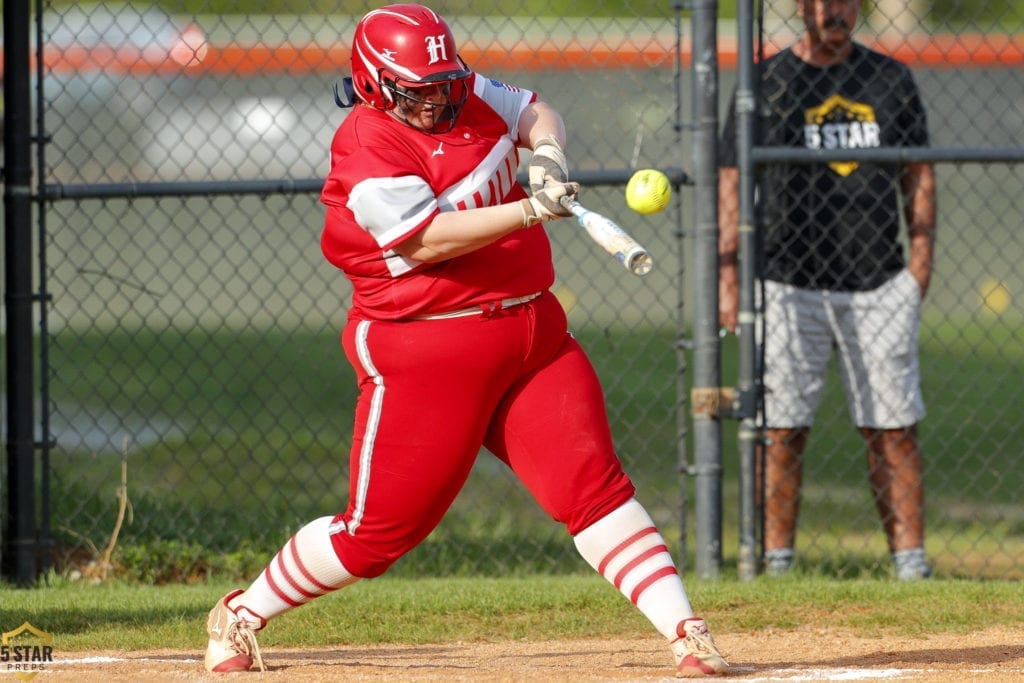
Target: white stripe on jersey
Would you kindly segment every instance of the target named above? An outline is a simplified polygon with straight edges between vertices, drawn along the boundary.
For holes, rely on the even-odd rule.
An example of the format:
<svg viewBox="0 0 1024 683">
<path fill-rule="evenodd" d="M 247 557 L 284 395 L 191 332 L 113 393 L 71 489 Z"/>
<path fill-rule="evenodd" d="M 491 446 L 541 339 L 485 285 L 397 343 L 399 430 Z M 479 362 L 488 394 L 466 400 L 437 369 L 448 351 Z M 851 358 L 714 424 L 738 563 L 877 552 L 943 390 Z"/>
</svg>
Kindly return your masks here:
<svg viewBox="0 0 1024 683">
<path fill-rule="evenodd" d="M 423 179 L 415 176 L 368 178 L 356 184 L 352 189 L 346 205 L 353 213 L 358 223 L 365 228 L 379 245 L 384 245 L 409 233 L 411 229 L 423 222 L 438 206 L 430 186 Z"/>
<path fill-rule="evenodd" d="M 498 140 L 485 158 L 462 180 L 442 192 L 438 199 L 438 205 L 442 211 L 461 210 L 498 205 L 516 181 L 516 150 L 511 140 L 505 136 Z"/>
<path fill-rule="evenodd" d="M 390 274 L 394 277 L 396 277 L 411 271 L 423 263 L 405 257 L 392 249 L 383 252 L 383 258 Z"/>
</svg>

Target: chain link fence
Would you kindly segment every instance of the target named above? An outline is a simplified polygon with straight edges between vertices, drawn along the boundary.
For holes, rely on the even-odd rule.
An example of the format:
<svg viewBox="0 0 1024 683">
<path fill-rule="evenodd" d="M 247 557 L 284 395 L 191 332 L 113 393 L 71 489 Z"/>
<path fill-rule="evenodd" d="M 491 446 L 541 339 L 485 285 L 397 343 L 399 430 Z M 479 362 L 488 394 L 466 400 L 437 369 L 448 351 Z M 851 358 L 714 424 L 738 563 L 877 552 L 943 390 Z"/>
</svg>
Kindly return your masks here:
<svg viewBox="0 0 1024 683">
<path fill-rule="evenodd" d="M 87 572 L 116 523 L 124 464 L 131 517 L 120 529 L 119 549 L 141 548 L 165 564 L 152 572 L 204 573 L 214 552 L 254 558 L 257 566 L 306 520 L 344 509 L 355 384 L 338 339 L 345 317 L 350 285 L 318 251 L 323 212 L 318 196 L 331 137 L 347 112 L 335 106 L 332 88 L 348 73 L 348 48 L 355 22 L 371 5 L 350 3 L 316 15 L 225 14 L 189 16 L 135 3 L 53 6 L 43 15 L 43 44 L 52 51 L 43 80 L 47 182 L 53 200 L 45 205 L 48 305 L 48 396 L 54 563 Z M 551 230 L 558 262 L 558 293 L 605 383 L 619 448 L 648 506 L 672 529 L 679 511 L 674 419 L 677 256 L 681 203 L 653 220 L 630 216 L 621 197 L 629 166 L 680 166 L 674 78 L 675 24 L 667 7 L 647 19 L 533 17 L 527 7 L 507 7 L 512 17 L 437 6 L 453 26 L 463 57 L 480 73 L 537 91 L 568 120 L 573 172 L 606 180 L 587 189 L 588 206 L 625 222 L 658 257 L 658 271 L 642 280 L 628 273 L 567 221 Z M 563 529 L 544 517 L 503 465 L 483 453 L 469 484 L 436 534 L 394 569 L 416 573 L 572 571 L 583 567 Z"/>
<path fill-rule="evenodd" d="M 944 576 L 1021 577 L 1023 507 L 1018 506 L 1022 481 L 1013 473 L 1022 435 L 1015 407 L 1021 402 L 1015 379 L 1021 351 L 1021 207 L 1015 197 L 1022 175 L 1019 131 L 1024 115 L 1021 26 L 1024 21 L 1024 6 L 1018 3 L 878 2 L 866 13 L 855 35 L 865 45 L 898 58 L 910 67 L 926 112 L 936 173 L 938 208 L 934 273 L 922 310 L 921 371 L 927 415 L 919 426 L 925 469 L 926 525 L 925 548 Z M 804 491 L 796 546 L 798 559 L 805 567 L 843 576 L 890 571 L 886 541 L 868 480 L 867 449 L 848 412 L 836 358 L 805 451 Z M 811 273 L 811 277 L 848 277 L 885 258 L 871 242 L 886 218 L 871 213 L 876 207 L 851 206 L 828 181 L 852 170 L 832 155 L 830 172 L 816 177 L 807 165 L 764 165 L 762 173 L 797 173 L 802 179 L 800 205 L 822 207 L 845 230 L 863 235 L 856 245 L 831 245 L 842 253 L 849 270 L 843 273 Z M 813 121 L 822 135 L 847 135 L 850 139 L 821 140 L 821 149 L 847 149 L 869 145 L 875 119 L 854 102 L 828 96 L 821 83 L 802 82 L 763 87 L 759 107 L 801 90 L 822 93 Z M 805 29 L 792 3 L 774 3 L 767 7 L 757 35 L 759 49 L 767 56 L 794 43 Z M 764 255 L 766 268 L 779 280 L 780 269 L 800 269 L 802 261 L 823 248 L 820 225 L 802 224 L 779 251 Z M 882 140 L 882 145 L 918 146 L 922 144 L 909 103 L 903 103 L 902 140 Z M 894 102 L 899 96 L 892 74 L 871 73 L 866 88 L 889 88 Z M 782 131 L 764 128 L 762 145 L 793 145 Z M 892 323 L 873 334 L 873 346 L 884 346 L 895 329 Z M 858 229 L 855 222 L 863 214 L 871 221 Z M 796 393 L 810 393 L 812 387 L 796 386 Z M 796 109 L 801 105 L 796 98 L 784 100 Z M 910 255 L 903 225 L 904 253 Z M 879 559 L 864 563 L 865 555 Z"/>
<path fill-rule="evenodd" d="M 41 318 L 42 534 L 48 562 L 63 571 L 84 572 L 100 558 L 127 500 L 114 558 L 147 566 L 146 580 L 191 580 L 216 567 L 260 567 L 303 522 L 344 509 L 355 385 L 338 343 L 350 288 L 318 251 L 323 213 L 317 197 L 331 135 L 346 113 L 334 106 L 332 88 L 348 71 L 348 45 L 355 22 L 374 3 L 318 3 L 315 14 L 268 14 L 271 4 L 47 3 L 38 19 L 39 138 L 45 140 L 38 179 Z M 635 168 L 685 169 L 690 163 L 688 29 L 681 4 L 593 1 L 566 8 L 525 3 L 433 3 L 452 24 L 462 55 L 476 71 L 541 93 L 567 120 L 570 167 L 585 183 L 586 204 L 626 225 L 655 257 L 655 271 L 643 279 L 630 275 L 567 222 L 550 227 L 558 274 L 556 291 L 604 383 L 617 446 L 644 502 L 686 565 L 687 486 L 680 463 L 687 458 L 687 344 L 689 191 L 679 184 L 668 211 L 648 218 L 629 212 L 621 196 L 625 180 Z M 1020 421 L 1021 309 L 1021 166 L 1005 162 L 939 165 L 940 214 L 936 274 L 923 316 L 922 365 L 929 415 L 922 427 L 928 482 L 928 549 L 942 575 L 1019 578 L 1024 564 L 1024 478 L 1014 465 L 1024 443 Z M 914 69 L 930 118 L 933 146 L 1014 150 L 1024 121 L 1024 52 L 1020 4 L 978 3 L 977 13 L 933 19 L 929 9 L 905 4 L 919 19 L 907 25 L 879 1 L 860 33 L 879 36 Z M 564 529 L 545 518 L 507 471 L 484 452 L 463 492 L 437 531 L 392 571 L 437 574 L 583 570 Z M 801 547 L 807 565 L 838 576 L 888 571 L 887 552 L 868 492 L 861 445 L 832 382 L 809 448 Z M 725 421 L 725 563 L 735 564 L 737 498 L 734 425 Z M 735 30 L 726 18 L 719 30 L 723 105 L 734 84 Z M 768 41 L 784 45 L 800 29 L 787 2 L 764 17 Z M 727 383 L 735 350 L 725 343 Z"/>
</svg>

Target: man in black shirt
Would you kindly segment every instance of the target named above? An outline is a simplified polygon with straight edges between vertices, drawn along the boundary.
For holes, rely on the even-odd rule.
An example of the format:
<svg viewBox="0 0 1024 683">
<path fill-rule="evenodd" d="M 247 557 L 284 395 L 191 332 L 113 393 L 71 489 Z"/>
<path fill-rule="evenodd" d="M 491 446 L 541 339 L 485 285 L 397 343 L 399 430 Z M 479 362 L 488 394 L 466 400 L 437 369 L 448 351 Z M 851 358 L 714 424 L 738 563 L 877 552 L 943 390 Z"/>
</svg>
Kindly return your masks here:
<svg viewBox="0 0 1024 683">
<path fill-rule="evenodd" d="M 760 275 L 765 279 L 765 415 L 768 428 L 764 470 L 766 558 L 770 574 L 786 572 L 793 563 L 804 451 L 833 348 L 838 351 L 851 417 L 866 440 L 871 484 L 899 577 L 907 581 L 931 575 L 924 551 L 923 470 L 916 425 L 925 414 L 919 380 L 917 347 L 921 305 L 931 278 L 935 216 L 934 175 L 930 164 L 833 162 L 825 164 L 781 164 L 759 169 L 757 182 L 758 218 L 764 249 Z M 761 63 L 756 138 L 760 146 L 794 146 L 825 150 L 928 145 L 926 116 L 910 71 L 904 65 L 851 40 L 862 0 L 796 0 L 806 30 L 798 42 Z M 722 325 L 731 331 L 737 324 L 738 172 L 736 166 L 735 101 L 727 117 L 722 140 L 720 186 L 720 309 Z M 899 237 L 901 212 L 909 234 L 909 260 L 905 260 Z"/>
</svg>

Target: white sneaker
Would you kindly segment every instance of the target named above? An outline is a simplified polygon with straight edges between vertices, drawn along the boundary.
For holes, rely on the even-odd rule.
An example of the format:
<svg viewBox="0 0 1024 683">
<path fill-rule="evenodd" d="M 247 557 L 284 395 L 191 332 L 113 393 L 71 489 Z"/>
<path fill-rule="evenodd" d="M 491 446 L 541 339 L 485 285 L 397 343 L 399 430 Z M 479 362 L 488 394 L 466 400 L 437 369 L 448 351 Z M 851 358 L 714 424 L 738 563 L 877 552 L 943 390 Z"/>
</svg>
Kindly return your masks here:
<svg viewBox="0 0 1024 683">
<path fill-rule="evenodd" d="M 686 678 L 694 678 L 727 673 L 728 664 L 717 648 L 704 620 L 698 617 L 692 617 L 679 623 L 677 630 L 679 638 L 671 644 L 677 665 L 677 677 Z"/>
<path fill-rule="evenodd" d="M 933 572 L 931 565 L 927 561 L 923 548 L 914 548 L 892 553 L 893 560 L 898 579 L 902 581 L 912 581 L 930 578 Z"/>
<path fill-rule="evenodd" d="M 789 574 L 793 569 L 795 557 L 795 551 L 791 548 L 779 548 L 766 551 L 764 556 L 766 572 L 769 577 L 780 577 Z"/>
<path fill-rule="evenodd" d="M 255 635 L 255 631 L 263 627 L 265 622 L 254 623 L 238 615 L 236 611 L 228 606 L 229 601 L 244 591 L 236 590 L 228 594 L 218 602 L 209 614 L 207 624 L 209 640 L 205 656 L 205 667 L 209 672 L 222 673 L 249 671 L 255 662 L 262 673 L 266 671 Z"/>
</svg>

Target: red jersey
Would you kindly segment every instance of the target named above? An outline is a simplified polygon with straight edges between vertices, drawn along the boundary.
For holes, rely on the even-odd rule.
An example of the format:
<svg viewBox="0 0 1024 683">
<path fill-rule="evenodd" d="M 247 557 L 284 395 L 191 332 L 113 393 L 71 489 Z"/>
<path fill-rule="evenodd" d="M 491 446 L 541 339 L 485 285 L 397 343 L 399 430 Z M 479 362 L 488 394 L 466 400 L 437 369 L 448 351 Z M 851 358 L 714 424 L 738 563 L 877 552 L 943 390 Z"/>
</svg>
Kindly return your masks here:
<svg viewBox="0 0 1024 683">
<path fill-rule="evenodd" d="M 437 263 L 422 263 L 403 257 L 392 248 L 429 224 L 439 212 L 498 205 L 528 197 L 516 177 L 520 157 L 516 144 L 519 116 L 536 94 L 473 74 L 472 92 L 451 132 L 429 135 L 369 106 L 357 104 L 336 132 L 331 147 L 331 168 L 320 199 L 328 207 L 320 246 L 328 261 L 345 272 L 354 287 L 350 319 L 393 320 L 452 311 L 507 298 L 522 296 L 549 288 L 555 279 L 550 244 L 542 224 L 514 232 L 476 251 Z"/>
</svg>

